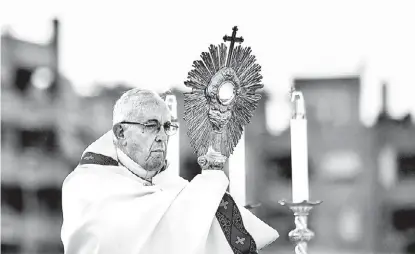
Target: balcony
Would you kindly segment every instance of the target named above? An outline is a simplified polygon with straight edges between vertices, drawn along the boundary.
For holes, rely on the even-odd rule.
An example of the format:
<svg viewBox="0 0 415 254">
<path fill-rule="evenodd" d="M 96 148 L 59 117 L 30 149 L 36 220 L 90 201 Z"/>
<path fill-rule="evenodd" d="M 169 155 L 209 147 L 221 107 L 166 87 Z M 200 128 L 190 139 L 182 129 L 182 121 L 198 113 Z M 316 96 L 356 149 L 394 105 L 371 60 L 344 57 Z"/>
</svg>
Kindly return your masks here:
<svg viewBox="0 0 415 254">
<path fill-rule="evenodd" d="M 37 91 L 37 95 L 32 94 L 25 96 L 19 94 L 19 93 L 9 89 L 2 89 L 1 111 L 2 117 L 2 121 L 15 125 L 34 129 L 54 125 L 58 117 L 58 113 L 62 114 L 62 111 L 59 107 L 59 103 L 54 103 L 41 91 Z"/>
<path fill-rule="evenodd" d="M 2 149 L 2 184 L 16 184 L 24 188 L 33 189 L 38 189 L 47 186 L 55 186 L 60 188 L 63 181 L 69 172 L 69 166 L 63 161 L 58 158 L 52 156 L 35 150 L 30 150 L 19 154 L 11 149 Z"/>
</svg>

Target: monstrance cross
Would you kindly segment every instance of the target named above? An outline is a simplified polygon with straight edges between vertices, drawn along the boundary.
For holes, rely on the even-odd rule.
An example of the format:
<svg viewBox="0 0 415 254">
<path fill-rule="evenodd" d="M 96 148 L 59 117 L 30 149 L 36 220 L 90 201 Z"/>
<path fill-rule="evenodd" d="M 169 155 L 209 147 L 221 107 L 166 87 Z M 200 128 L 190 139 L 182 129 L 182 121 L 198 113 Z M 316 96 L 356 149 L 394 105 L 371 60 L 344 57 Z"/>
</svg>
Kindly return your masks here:
<svg viewBox="0 0 415 254">
<path fill-rule="evenodd" d="M 242 43 L 244 41 L 243 37 L 236 37 L 236 33 L 238 30 L 237 26 L 234 26 L 232 30 L 233 30 L 232 36 L 227 36 L 226 34 L 223 38 L 224 42 L 230 41 L 231 42 L 230 46 L 229 55 L 228 55 L 226 67 L 229 67 L 231 58 L 232 56 L 234 45 L 235 41 L 236 42 Z"/>
</svg>

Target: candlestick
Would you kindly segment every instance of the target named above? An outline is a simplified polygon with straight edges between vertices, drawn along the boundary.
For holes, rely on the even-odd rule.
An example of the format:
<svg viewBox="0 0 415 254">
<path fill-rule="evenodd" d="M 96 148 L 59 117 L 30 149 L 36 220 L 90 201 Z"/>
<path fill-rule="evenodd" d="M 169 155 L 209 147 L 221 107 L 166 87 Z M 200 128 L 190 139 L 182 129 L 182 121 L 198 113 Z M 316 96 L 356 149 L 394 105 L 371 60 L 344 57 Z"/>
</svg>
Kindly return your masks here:
<svg viewBox="0 0 415 254">
<path fill-rule="evenodd" d="M 305 112 L 304 99 L 302 93 L 298 91 L 292 90 L 291 99 L 294 105 L 294 109 L 291 121 L 290 120 L 291 140 L 291 151 L 292 173 L 292 194 L 293 202 L 298 202 L 307 201 L 309 198 L 308 163 L 307 121 Z"/>
<path fill-rule="evenodd" d="M 309 213 L 314 206 L 319 205 L 323 201 L 312 202 L 308 201 L 304 201 L 300 203 L 293 203 L 289 202 L 282 200 L 278 202 L 284 206 L 288 206 L 293 212 L 295 217 L 294 220 L 296 228 L 294 230 L 290 231 L 288 235 L 290 240 L 295 244 L 295 254 L 308 254 L 308 243 L 314 236 L 314 232 L 308 229 L 308 217 Z"/>
</svg>

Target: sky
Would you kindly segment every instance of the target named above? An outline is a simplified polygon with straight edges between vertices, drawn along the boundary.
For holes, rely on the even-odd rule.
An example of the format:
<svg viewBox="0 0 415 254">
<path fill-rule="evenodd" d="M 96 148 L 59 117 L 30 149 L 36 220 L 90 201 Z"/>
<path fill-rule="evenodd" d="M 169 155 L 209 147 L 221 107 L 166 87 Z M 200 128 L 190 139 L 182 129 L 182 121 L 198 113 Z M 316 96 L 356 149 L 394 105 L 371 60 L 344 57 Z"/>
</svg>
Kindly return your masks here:
<svg viewBox="0 0 415 254">
<path fill-rule="evenodd" d="M 206 51 L 210 44 L 220 44 L 225 33 L 230 36 L 234 25 L 239 27 L 238 35 L 244 37 L 244 46 L 250 46 L 259 63 L 262 67 L 263 83 L 272 96 L 271 108 L 273 113 L 281 115 L 280 120 L 275 125 L 284 125 L 289 115 L 289 106 L 280 99 L 287 97 L 287 92 L 295 77 L 318 77 L 354 74 L 361 75 L 363 84 L 362 90 L 361 117 L 363 122 L 368 125 L 372 124 L 380 107 L 380 84 L 388 82 L 390 113 L 397 118 L 411 111 L 415 116 L 415 77 L 414 73 L 415 59 L 415 4 L 408 1 L 244 1 L 193 1 L 69 1 L 47 0 L 41 1 L 3 0 L 0 9 L 0 19 L 3 25 L 7 25 L 12 33 L 21 38 L 39 42 L 46 41 L 50 37 L 51 19 L 56 16 L 61 22 L 61 71 L 74 85 L 77 91 L 85 93 L 97 83 L 125 82 L 162 91 L 174 86 L 182 87 L 194 60 L 198 60 L 201 52 Z"/>
</svg>

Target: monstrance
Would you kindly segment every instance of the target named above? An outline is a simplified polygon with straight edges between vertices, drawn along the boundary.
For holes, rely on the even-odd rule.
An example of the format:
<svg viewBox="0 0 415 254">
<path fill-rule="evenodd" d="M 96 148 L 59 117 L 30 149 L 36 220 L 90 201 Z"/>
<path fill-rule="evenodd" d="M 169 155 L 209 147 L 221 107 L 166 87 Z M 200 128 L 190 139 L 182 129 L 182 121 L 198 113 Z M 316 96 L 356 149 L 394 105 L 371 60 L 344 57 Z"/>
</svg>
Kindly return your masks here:
<svg viewBox="0 0 415 254">
<path fill-rule="evenodd" d="M 249 123 L 261 97 L 257 90 L 264 87 L 261 83 L 262 76 L 260 74 L 261 67 L 256 62 L 255 56 L 251 54 L 251 48 L 239 45 L 235 48 L 235 43 L 243 43 L 243 37 L 236 37 L 238 27 L 234 26 L 232 36 L 223 36 L 224 43 L 217 46 L 210 45 L 209 51 L 201 53 L 201 60 L 193 61 L 193 68 L 188 74 L 188 78 L 185 85 L 193 90 L 184 94 L 184 118 L 188 126 L 188 134 L 192 148 L 198 157 L 198 163 L 203 170 L 210 169 L 223 169 L 225 162 L 233 152 L 242 135 L 245 126 Z M 244 228 L 239 210 L 233 199 L 229 194 L 225 193 L 217 210 L 216 216 L 226 238 L 234 253 L 257 253 L 256 244 L 249 232 Z M 229 51 L 226 45 L 226 41 L 230 41 Z"/>
<path fill-rule="evenodd" d="M 243 37 L 236 37 L 237 27 L 234 26 L 232 36 L 223 36 L 224 42 L 231 41 L 229 51 L 224 43 L 217 46 L 211 45 L 208 52 L 203 52 L 200 60 L 194 61 L 193 68 L 188 74 L 188 80 L 184 82 L 186 86 L 192 88 L 191 92 L 184 93 L 184 119 L 188 125 L 188 134 L 191 145 L 198 157 L 198 162 L 202 169 L 222 169 L 226 161 L 233 152 L 235 147 L 240 139 L 244 128 L 249 122 L 261 96 L 256 90 L 263 88 L 261 81 L 262 77 L 260 73 L 261 67 L 256 61 L 250 47 L 235 46 L 235 42 L 242 43 Z M 292 157 L 296 158 L 293 162 L 293 171 L 297 172 L 297 177 L 307 181 L 300 181 L 296 185 L 302 190 L 298 191 L 293 189 L 293 203 L 282 200 L 280 204 L 287 206 L 294 212 L 296 228 L 290 232 L 289 237 L 295 244 L 295 253 L 302 254 L 307 254 L 307 243 L 315 234 L 307 228 L 307 219 L 310 210 L 322 201 L 312 202 L 308 200 L 308 181 L 302 171 L 307 168 L 306 162 L 307 154 L 306 135 L 302 142 L 296 142 L 306 134 L 306 124 L 304 101 L 301 93 L 293 89 L 290 93 L 295 106 L 294 112 L 291 123 L 291 129 L 296 131 L 292 133 L 292 141 L 297 148 L 292 151 Z"/>
<path fill-rule="evenodd" d="M 260 72 L 261 68 L 252 52 L 250 47 L 235 46 L 235 43 L 242 43 L 244 38 L 235 36 L 238 30 L 235 25 L 232 36 L 223 36 L 224 43 L 217 46 L 210 45 L 208 52 L 201 53 L 201 59 L 193 62 L 193 68 L 188 74 L 188 78 L 185 85 L 193 90 L 184 94 L 184 119 L 188 125 L 188 135 L 190 139 L 190 143 L 198 157 L 198 162 L 202 169 L 222 169 L 226 161 L 233 152 L 235 147 L 240 139 L 245 126 L 249 123 L 261 97 L 257 90 L 263 88 L 262 79 Z M 230 41 L 229 51 L 226 45 L 226 41 Z"/>
</svg>

